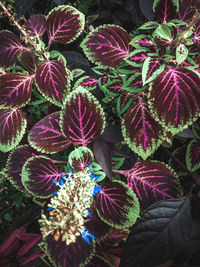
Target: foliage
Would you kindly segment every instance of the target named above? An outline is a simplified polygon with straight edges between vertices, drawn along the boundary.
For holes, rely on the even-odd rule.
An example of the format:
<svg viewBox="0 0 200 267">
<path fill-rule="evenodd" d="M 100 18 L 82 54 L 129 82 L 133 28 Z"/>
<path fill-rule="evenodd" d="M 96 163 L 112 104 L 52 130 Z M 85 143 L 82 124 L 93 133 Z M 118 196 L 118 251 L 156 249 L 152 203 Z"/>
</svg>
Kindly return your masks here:
<svg viewBox="0 0 200 267">
<path fill-rule="evenodd" d="M 96 16 L 86 18 L 84 14 L 94 4 L 100 5 L 100 1 L 89 1 L 85 4 L 81 1 L 65 5 L 63 1 L 53 1 L 58 5 L 47 12 L 46 16 L 39 14 L 34 14 L 21 25 L 16 19 L 10 7 L 0 3 L 0 7 L 21 34 L 3 29 L 0 33 L 0 129 L 0 151 L 6 155 L 6 164 L 3 164 L 1 185 L 3 189 L 8 180 L 18 190 L 16 202 L 21 202 L 22 193 L 29 194 L 42 210 L 38 228 L 42 237 L 39 245 L 45 256 L 52 266 L 111 266 L 105 252 L 105 243 L 121 250 L 121 266 L 153 266 L 174 258 L 185 249 L 185 243 L 190 242 L 192 222 L 188 197 L 181 197 L 186 193 L 191 193 L 194 185 L 198 188 L 199 184 L 200 154 L 199 135 L 200 97 L 200 60 L 199 56 L 200 38 L 200 2 L 191 0 L 154 0 L 152 4 L 153 18 L 130 33 L 123 27 L 113 23 L 101 24 L 95 28 L 90 24 Z M 68 46 L 81 48 L 86 59 L 79 52 L 67 51 L 68 55 L 60 48 Z M 160 157 L 162 150 L 167 151 L 171 158 L 168 163 Z M 4 207 L 4 220 L 11 221 L 13 214 Z M 185 173 L 194 179 L 189 182 L 189 189 L 183 183 Z M 184 139 L 184 145 L 174 148 L 174 144 L 178 137 Z M 190 130 L 190 137 L 186 136 L 186 130 Z M 11 196 L 8 192 L 6 197 L 9 202 Z M 78 60 L 72 60 L 73 55 L 77 55 Z M 140 6 L 145 5 L 145 1 L 140 1 Z M 172 153 L 167 149 L 171 146 Z M 180 229 L 176 230 L 178 224 Z"/>
</svg>

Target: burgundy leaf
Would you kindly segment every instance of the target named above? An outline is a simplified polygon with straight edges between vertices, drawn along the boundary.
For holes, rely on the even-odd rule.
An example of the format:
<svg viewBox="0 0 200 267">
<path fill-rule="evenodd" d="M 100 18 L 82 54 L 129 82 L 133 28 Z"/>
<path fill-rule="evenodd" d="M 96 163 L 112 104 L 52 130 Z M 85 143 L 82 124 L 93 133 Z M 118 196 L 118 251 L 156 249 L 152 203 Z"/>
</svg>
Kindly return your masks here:
<svg viewBox="0 0 200 267">
<path fill-rule="evenodd" d="M 63 135 L 60 129 L 60 125 L 59 120 L 60 112 L 56 112 L 48 115 L 41 120 L 33 127 L 29 133 L 28 138 L 30 145 L 38 151 L 40 151 L 44 153 L 56 153 L 63 150 L 69 146 L 70 145 L 70 141 Z"/>
<path fill-rule="evenodd" d="M 23 166 L 21 175 L 22 177 L 22 182 L 26 190 L 31 194 L 36 197 L 41 198 L 47 198 L 51 196 L 54 192 L 58 190 L 58 188 L 52 180 L 53 179 L 59 182 L 62 172 L 59 172 L 56 166 L 52 161 L 52 160 L 44 156 L 36 156 L 28 159 Z"/>
<path fill-rule="evenodd" d="M 177 0 L 155 0 L 153 6 L 153 11 L 156 19 L 161 23 L 165 23 L 170 21 L 171 20 L 176 18 L 178 13 L 179 5 L 179 1 Z"/>
<path fill-rule="evenodd" d="M 106 260 L 106 259 L 98 255 L 94 255 L 94 256 L 90 262 L 85 266 L 88 267 L 111 267 L 111 266 Z"/>
<path fill-rule="evenodd" d="M 107 143 L 100 139 L 98 139 L 94 141 L 93 148 L 93 152 L 96 160 L 101 167 L 102 169 L 106 174 L 109 179 L 112 180 L 112 167 L 111 150 L 111 146 Z"/>
<path fill-rule="evenodd" d="M 71 42 L 79 36 L 82 32 L 84 28 L 85 23 L 85 19 L 84 15 L 75 8 L 71 6 L 67 5 L 62 5 L 64 6 L 59 6 L 50 11 L 50 12 L 47 17 L 47 30 L 49 38 L 49 46 L 50 46 L 52 42 L 60 43 L 62 44 L 66 44 Z"/>
<path fill-rule="evenodd" d="M 169 161 L 168 163 L 170 167 L 172 167 L 173 170 L 180 176 L 185 174 L 185 170 L 183 169 L 181 165 L 177 164 L 177 162 L 178 161 L 174 160 L 177 159 L 183 164 L 186 166 L 186 151 L 187 145 L 185 145 L 180 147 L 179 147 L 173 151 L 172 155 L 176 158 L 174 159 L 174 158 L 170 157 Z"/>
<path fill-rule="evenodd" d="M 195 8 L 194 8 L 195 6 L 198 10 L 200 7 L 200 0 L 180 0 L 182 1 L 178 1 L 180 2 L 179 15 L 179 19 L 183 21 L 186 21 L 191 20 L 195 12 Z"/>
<path fill-rule="evenodd" d="M 61 128 L 65 136 L 70 140 L 72 144 L 87 146 L 87 144 L 94 140 L 98 138 L 103 131 L 105 124 L 105 117 L 104 112 L 102 108 L 96 99 L 92 94 L 82 87 L 78 87 L 76 90 L 72 91 L 70 95 L 66 98 L 61 115 Z"/>
<path fill-rule="evenodd" d="M 88 34 L 88 36 L 82 41 L 81 46 L 85 54 L 91 62 L 101 65 L 101 64 L 105 66 L 112 67 L 118 67 L 124 58 L 129 54 L 130 50 L 129 41 L 130 43 L 130 37 L 128 33 L 122 28 L 116 25 L 104 25 L 97 28 L 93 31 Z"/>
<path fill-rule="evenodd" d="M 32 51 L 27 51 L 29 50 L 25 51 L 24 51 L 20 54 L 19 59 L 20 62 L 25 69 L 31 74 L 35 74 L 37 67 L 37 61 L 36 57 Z"/>
<path fill-rule="evenodd" d="M 188 127 L 196 117 L 200 110 L 200 106 L 198 99 L 200 99 L 200 86 L 199 88 L 200 81 L 199 77 L 191 70 L 181 67 L 176 67 L 176 68 L 168 66 L 153 82 L 152 88 L 149 94 L 149 100 L 150 108 L 154 115 L 162 124 L 165 127 L 174 134 Z"/>
<path fill-rule="evenodd" d="M 193 172 L 199 169 L 200 167 L 200 139 L 196 140 L 194 139 L 189 143 L 187 147 L 186 158 L 187 168 L 191 171 Z"/>
<path fill-rule="evenodd" d="M 78 81 L 77 80 L 74 86 L 75 87 L 81 86 L 88 90 L 92 90 L 96 88 L 98 84 L 98 80 L 89 76 L 85 76 L 81 77 Z"/>
<path fill-rule="evenodd" d="M 125 59 L 125 61 L 129 64 L 134 67 L 141 67 L 143 63 L 148 56 L 147 50 L 145 49 L 136 49 L 128 55 Z"/>
<path fill-rule="evenodd" d="M 61 61 L 47 61 L 49 62 L 45 62 L 41 63 L 37 69 L 36 76 L 36 81 L 39 87 L 39 90 L 44 97 L 55 105 L 62 106 L 63 98 L 66 96 L 70 81 L 69 74 L 64 65 Z"/>
<path fill-rule="evenodd" d="M 14 33 L 10 32 L 3 31 L 1 32 L 0 33 L 0 66 L 3 67 L 9 67 L 13 65 L 16 61 L 19 54 L 23 51 L 27 50 L 29 49 L 22 45 L 22 44 L 18 38 Z"/>
<path fill-rule="evenodd" d="M 25 191 L 25 189 L 22 183 L 21 178 L 21 174 L 22 168 L 27 159 L 34 156 L 38 154 L 38 153 L 29 146 L 27 145 L 23 145 L 25 146 L 20 146 L 16 148 L 13 152 L 10 153 L 6 164 L 5 172 L 6 176 L 9 180 L 18 190 Z"/>
<path fill-rule="evenodd" d="M 19 109 L 5 109 L 1 110 L 0 108 L 0 130 L 1 128 L 0 135 L 0 151 L 7 152 L 11 150 L 16 147 L 21 140 L 25 132 L 25 130 L 27 122 L 21 110 Z"/>
<path fill-rule="evenodd" d="M 122 95 L 118 97 L 117 102 L 117 111 L 120 117 L 124 112 L 128 111 L 127 110 L 130 106 L 134 97 L 131 93 L 123 93 Z"/>
<path fill-rule="evenodd" d="M 163 199 L 176 198 L 178 193 L 177 179 L 174 173 L 168 166 L 163 163 L 149 160 L 144 161 L 137 161 L 133 169 L 127 170 L 116 171 L 126 176 L 129 187 L 134 191 L 139 199 L 142 210 L 154 203 Z"/>
<path fill-rule="evenodd" d="M 139 205 L 137 197 L 133 193 L 128 187 L 128 186 L 121 182 L 113 182 L 109 181 L 102 187 L 102 191 L 99 192 L 96 197 L 96 206 L 97 212 L 101 219 L 109 225 L 115 228 L 120 229 L 124 229 L 129 227 L 134 224 L 136 220 L 139 215 Z"/>
<path fill-rule="evenodd" d="M 101 81 L 101 85 L 100 85 L 103 91 L 108 94 L 111 95 L 115 95 L 113 96 L 123 93 L 122 86 L 123 88 L 123 81 L 121 77 L 110 78 L 106 79 L 108 78 L 105 76 L 103 77 L 102 77 Z"/>
<path fill-rule="evenodd" d="M 55 241 L 53 236 L 52 235 L 48 235 L 45 241 L 46 252 L 50 257 L 52 262 L 54 262 L 55 266 L 71 266 L 69 267 L 85 266 L 91 259 L 94 254 L 94 252 L 95 246 L 93 241 L 90 245 L 86 243 L 86 241 L 80 236 L 76 237 L 76 242 L 69 244 L 71 245 L 66 245 L 66 242 L 60 241 L 62 240 L 56 241 Z"/>
<path fill-rule="evenodd" d="M 164 135 L 163 129 L 159 123 L 155 121 L 155 120 L 148 108 L 146 103 L 140 96 L 137 102 L 133 104 L 127 111 L 122 122 L 122 131 L 124 138 L 126 142 L 132 150 L 144 159 L 151 155 L 158 147 L 162 143 L 162 139 Z"/>
<path fill-rule="evenodd" d="M 92 152 L 89 148 L 85 147 L 78 147 L 69 154 L 68 161 L 72 168 L 76 170 L 83 170 L 90 165 L 93 161 L 94 157 Z"/>
<path fill-rule="evenodd" d="M 18 73 L 6 73 L 8 74 L 1 75 L 0 78 L 0 108 L 14 108 L 18 107 L 18 108 L 23 106 L 30 100 L 31 96 L 32 82 L 34 77 L 35 76 Z"/>
<path fill-rule="evenodd" d="M 164 36 L 162 39 L 162 34 L 160 35 L 159 36 L 158 31 L 157 32 L 153 32 L 155 33 L 154 36 L 155 34 L 154 41 L 155 43 L 158 48 L 164 48 L 172 45 L 175 38 L 176 38 L 177 34 L 177 28 L 175 27 L 174 26 L 169 28 L 169 27 L 164 24 L 163 26 L 163 24 L 159 26 L 164 30 L 162 31 L 165 31 L 165 27 L 169 29 L 170 29 L 170 35 L 169 33 L 165 35 L 165 39 Z M 163 52 L 164 53 L 165 53 L 164 49 Z M 156 29 L 158 30 L 160 29 Z"/>
<path fill-rule="evenodd" d="M 40 14 L 36 14 L 32 16 L 31 17 L 31 18 L 27 20 L 26 25 L 26 29 L 31 32 L 31 36 L 37 36 L 41 39 L 47 28 L 46 25 L 46 17 L 44 15 Z"/>
</svg>

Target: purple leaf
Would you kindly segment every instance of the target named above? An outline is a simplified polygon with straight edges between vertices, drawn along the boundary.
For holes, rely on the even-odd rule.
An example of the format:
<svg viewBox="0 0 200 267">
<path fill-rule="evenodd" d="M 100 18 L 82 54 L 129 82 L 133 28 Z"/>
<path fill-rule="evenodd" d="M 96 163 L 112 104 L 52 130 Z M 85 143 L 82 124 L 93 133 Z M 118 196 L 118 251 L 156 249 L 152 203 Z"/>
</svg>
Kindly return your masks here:
<svg viewBox="0 0 200 267">
<path fill-rule="evenodd" d="M 105 76 L 103 78 L 102 76 L 100 87 L 101 85 L 101 89 L 107 94 L 112 95 L 110 96 L 115 96 L 123 93 L 122 86 L 123 88 L 123 81 L 121 77 L 110 78 L 106 79 L 108 78 Z"/>
<path fill-rule="evenodd" d="M 89 246 L 86 242 L 81 236 L 76 237 L 76 242 L 69 244 L 71 245 L 66 245 L 66 242 L 60 241 L 62 240 L 56 241 L 55 241 L 53 236 L 52 235 L 48 235 L 45 241 L 45 250 L 47 254 L 51 259 L 52 263 L 53 261 L 56 266 L 71 266 L 69 267 L 85 266 L 91 259 L 94 254 L 95 246 L 93 241 Z"/>
<path fill-rule="evenodd" d="M 82 32 L 84 28 L 85 24 L 85 19 L 84 15 L 75 8 L 71 6 L 67 5 L 62 5 L 64 6 L 59 6 L 50 11 L 50 12 L 47 17 L 47 29 L 49 40 L 49 46 L 54 42 L 63 44 L 67 44 L 71 42 L 77 38 Z"/>
<path fill-rule="evenodd" d="M 22 44 L 18 38 L 14 33 L 10 32 L 3 31 L 1 32 L 0 33 L 0 66 L 3 67 L 9 67 L 13 65 L 16 61 L 19 54 L 23 51 L 27 50 L 29 49 L 22 45 Z"/>
<path fill-rule="evenodd" d="M 132 150 L 144 159 L 151 155 L 159 146 L 162 142 L 162 138 L 164 137 L 164 133 L 162 128 L 159 124 L 154 118 L 149 110 L 147 105 L 145 101 L 140 97 L 138 97 L 138 101 L 131 106 L 127 111 L 122 122 L 122 133 L 126 142 Z"/>
<path fill-rule="evenodd" d="M 93 147 L 93 151 L 95 158 L 97 162 L 101 167 L 102 169 L 106 174 L 109 179 L 112 180 L 112 165 L 111 152 L 111 148 L 109 144 L 100 139 L 98 139 L 94 141 Z"/>
<path fill-rule="evenodd" d="M 195 6 L 198 10 L 200 7 L 200 0 L 181 0 L 180 2 L 179 15 L 179 19 L 183 21 L 186 21 L 191 20 L 195 12 L 195 8 L 194 8 Z"/>
<path fill-rule="evenodd" d="M 98 84 L 98 80 L 89 76 L 84 76 L 82 77 L 76 81 L 75 85 L 73 86 L 76 87 L 81 86 L 88 90 L 92 90 L 96 88 Z"/>
<path fill-rule="evenodd" d="M 141 67 L 143 63 L 148 56 L 147 50 L 143 48 L 139 49 L 136 49 L 128 55 L 125 59 L 125 61 L 129 64 L 134 67 Z"/>
<path fill-rule="evenodd" d="M 25 132 L 27 122 L 21 110 L 19 109 L 0 109 L 0 130 L 1 128 L 0 135 L 0 151 L 5 152 L 7 152 L 11 150 L 17 146 L 21 140 Z"/>
<path fill-rule="evenodd" d="M 72 168 L 76 170 L 83 170 L 90 165 L 93 161 L 94 157 L 92 152 L 89 148 L 85 147 L 78 147 L 69 154 L 68 161 Z"/>
<path fill-rule="evenodd" d="M 29 75 L 18 73 L 6 73 L 8 74 L 1 75 L 0 78 L 0 108 L 18 108 L 24 106 L 30 100 L 31 96 L 32 86 L 32 82 L 34 77 L 33 75 Z"/>
<path fill-rule="evenodd" d="M 187 145 L 186 145 L 179 147 L 172 152 L 172 155 L 183 164 L 186 166 L 186 151 Z M 180 176 L 185 175 L 185 171 L 182 167 L 181 165 L 177 164 L 177 161 L 173 158 L 171 156 L 168 162 L 168 165 Z"/>
<path fill-rule="evenodd" d="M 44 153 L 56 153 L 61 151 L 65 149 L 70 145 L 70 141 L 63 135 L 60 129 L 60 125 L 59 120 L 60 112 L 56 112 L 48 115 L 41 120 L 33 127 L 29 133 L 28 138 L 29 144 L 38 151 L 40 151 Z"/>
<path fill-rule="evenodd" d="M 18 58 L 23 67 L 31 74 L 35 74 L 37 67 L 37 61 L 36 57 L 32 51 L 30 51 L 26 50 L 28 51 L 24 51 L 20 54 L 19 58 Z"/>
<path fill-rule="evenodd" d="M 177 197 L 178 192 L 177 179 L 174 172 L 166 165 L 164 163 L 148 160 L 144 161 L 138 161 L 132 169 L 128 170 L 114 171 L 122 174 L 126 176 L 129 187 L 135 192 L 140 202 L 142 209 L 144 209 L 154 203 L 164 199 L 168 199 Z"/>
<path fill-rule="evenodd" d="M 65 136 L 70 140 L 72 144 L 87 146 L 87 144 L 98 138 L 103 131 L 105 126 L 105 115 L 103 110 L 97 100 L 92 94 L 82 87 L 78 87 L 76 90 L 72 91 L 68 97 L 65 100 L 63 108 L 61 115 L 61 129 Z"/>
<path fill-rule="evenodd" d="M 49 62 L 45 62 L 41 63 L 37 69 L 36 76 L 36 81 L 39 87 L 39 90 L 44 97 L 49 101 L 58 106 L 62 106 L 63 100 L 67 93 L 70 83 L 69 73 L 68 72 L 64 65 L 61 61 L 47 61 Z"/>
<path fill-rule="evenodd" d="M 52 180 L 53 179 L 57 181 L 59 181 L 63 172 L 59 172 L 56 166 L 52 161 L 52 160 L 44 156 L 36 156 L 28 159 L 23 166 L 21 175 L 22 179 L 22 183 L 27 191 L 35 197 L 42 198 L 49 198 L 52 194 L 53 193 L 58 190 L 58 188 Z"/>
<path fill-rule="evenodd" d="M 44 15 L 40 14 L 36 14 L 36 15 L 31 16 L 31 18 L 27 20 L 26 25 L 26 29 L 31 32 L 30 36 L 37 36 L 41 39 L 47 28 L 46 25 L 46 17 Z"/>
<path fill-rule="evenodd" d="M 187 168 L 191 171 L 193 172 L 199 169 L 200 167 L 200 139 L 196 140 L 194 139 L 188 144 L 186 152 L 186 158 Z"/>
<path fill-rule="evenodd" d="M 170 21 L 171 20 L 176 18 L 178 14 L 179 6 L 179 1 L 177 0 L 155 0 L 153 6 L 153 11 L 156 19 L 161 23 L 165 23 Z"/>
<path fill-rule="evenodd" d="M 106 127 L 103 133 L 100 137 L 101 140 L 105 142 L 115 143 L 120 142 L 124 141 L 123 140 L 122 133 L 121 134 L 121 129 L 120 125 L 116 125 L 112 126 Z"/>
<path fill-rule="evenodd" d="M 142 68 L 142 77 L 143 85 L 144 85 L 152 81 L 153 80 L 164 70 L 165 66 L 164 64 L 161 64 L 159 60 L 155 57 L 148 57 L 145 61 Z"/>
<path fill-rule="evenodd" d="M 22 168 L 27 159 L 38 154 L 38 153 L 29 146 L 28 145 L 24 145 L 18 147 L 13 151 L 9 154 L 9 156 L 7 160 L 5 171 L 6 176 L 9 180 L 17 189 L 21 191 L 25 191 L 25 189 L 22 183 L 21 178 L 21 174 Z"/>
<path fill-rule="evenodd" d="M 176 67 L 176 68 L 168 66 L 165 70 L 154 79 L 153 83 L 152 88 L 149 94 L 149 105 L 152 113 L 162 124 L 165 127 L 174 134 L 186 128 L 191 124 L 198 114 L 200 110 L 200 104 L 198 100 L 200 97 L 200 90 L 199 86 L 200 82 L 200 78 L 191 70 L 181 67 Z"/>
<path fill-rule="evenodd" d="M 130 37 L 128 33 L 122 28 L 116 25 L 104 25 L 97 28 L 93 31 L 89 33 L 87 37 L 82 41 L 81 46 L 85 54 L 91 62 L 100 65 L 111 67 L 118 67 L 124 58 L 129 54 L 130 50 L 129 41 L 130 43 Z"/>
<path fill-rule="evenodd" d="M 108 261 L 104 260 L 106 259 L 98 255 L 94 255 L 94 256 L 91 261 L 90 261 L 86 267 L 110 267 L 112 266 L 108 263 L 106 262 Z"/>
<path fill-rule="evenodd" d="M 138 200 L 136 196 L 130 189 L 127 185 L 121 182 L 113 182 L 109 181 L 102 187 L 102 191 L 99 192 L 96 197 L 96 206 L 97 212 L 99 216 L 104 222 L 113 227 L 119 229 L 124 229 L 129 227 L 134 224 L 136 220 L 139 215 L 139 205 Z"/>
</svg>

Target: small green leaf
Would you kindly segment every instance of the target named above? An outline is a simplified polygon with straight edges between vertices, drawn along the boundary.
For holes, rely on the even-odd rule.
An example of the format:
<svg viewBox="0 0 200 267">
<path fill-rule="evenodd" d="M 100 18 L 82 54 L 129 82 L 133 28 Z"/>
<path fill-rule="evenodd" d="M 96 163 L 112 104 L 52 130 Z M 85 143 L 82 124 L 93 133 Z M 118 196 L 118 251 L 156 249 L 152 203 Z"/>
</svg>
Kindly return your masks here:
<svg viewBox="0 0 200 267">
<path fill-rule="evenodd" d="M 172 36 L 171 31 L 171 25 L 168 25 L 166 22 L 164 25 L 164 23 L 160 25 L 153 33 L 153 37 L 158 37 L 162 39 L 169 40 L 170 40 Z"/>
<path fill-rule="evenodd" d="M 150 21 L 146 23 L 140 27 L 138 28 L 141 30 L 145 30 L 154 29 L 158 27 L 159 25 L 159 23 L 154 21 Z"/>
<path fill-rule="evenodd" d="M 187 58 L 188 54 L 188 50 L 184 44 L 180 44 L 176 49 L 176 60 L 179 66 L 179 64 L 180 64 Z"/>
</svg>

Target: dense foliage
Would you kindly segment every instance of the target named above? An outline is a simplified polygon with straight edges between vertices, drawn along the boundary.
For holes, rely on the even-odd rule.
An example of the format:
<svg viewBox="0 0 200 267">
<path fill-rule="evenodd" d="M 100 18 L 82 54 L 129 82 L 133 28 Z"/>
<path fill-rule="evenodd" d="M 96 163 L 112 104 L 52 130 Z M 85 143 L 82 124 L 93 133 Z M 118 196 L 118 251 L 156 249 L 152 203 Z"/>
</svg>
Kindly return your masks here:
<svg viewBox="0 0 200 267">
<path fill-rule="evenodd" d="M 2 29 L 0 36 L 0 150 L 5 159 L 2 163 L 1 178 L 2 185 L 9 181 L 19 194 L 18 198 L 32 197 L 32 204 L 37 204 L 38 209 L 32 221 L 26 222 L 16 229 L 0 246 L 0 263 L 6 261 L 13 250 L 12 239 L 17 244 L 19 239 L 26 243 L 18 252 L 15 259 L 22 265 L 35 261 L 39 266 L 41 257 L 46 265 L 59 267 L 96 266 L 112 266 L 129 267 L 154 266 L 170 260 L 186 260 L 198 265 L 200 258 L 193 262 L 191 258 L 199 252 L 200 239 L 193 240 L 192 233 L 200 229 L 200 216 L 195 214 L 199 203 L 200 136 L 200 54 L 200 0 L 153 0 L 151 14 L 144 11 L 145 1 L 138 2 L 146 17 L 151 19 L 131 30 L 111 22 L 93 26 L 98 16 L 86 16 L 89 8 L 95 5 L 100 6 L 100 1 L 71 1 L 67 4 L 63 1 L 54 1 L 55 7 L 43 14 L 32 14 L 23 24 L 17 20 L 16 15 L 7 1 L 0 2 L 0 7 L 9 20 L 14 30 Z M 35 223 L 31 230 L 37 233 L 26 233 L 26 226 L 31 223 Z M 27 250 L 32 256 L 26 257 Z M 7 214 L 7 222 L 12 215 Z M 68 52 L 62 49 L 69 46 Z M 122 1 L 113 1 L 120 5 Z"/>
</svg>

